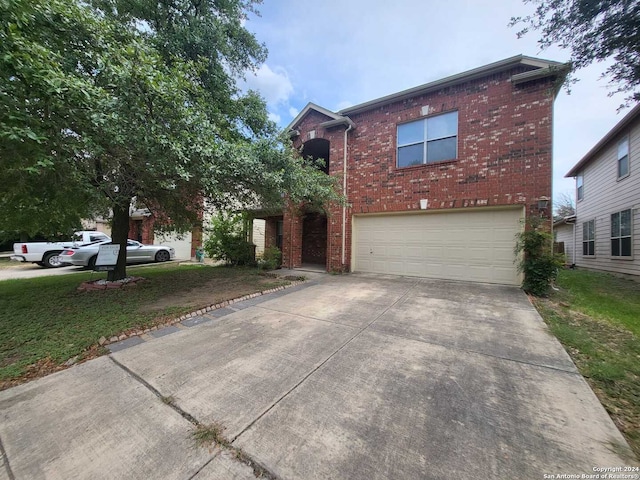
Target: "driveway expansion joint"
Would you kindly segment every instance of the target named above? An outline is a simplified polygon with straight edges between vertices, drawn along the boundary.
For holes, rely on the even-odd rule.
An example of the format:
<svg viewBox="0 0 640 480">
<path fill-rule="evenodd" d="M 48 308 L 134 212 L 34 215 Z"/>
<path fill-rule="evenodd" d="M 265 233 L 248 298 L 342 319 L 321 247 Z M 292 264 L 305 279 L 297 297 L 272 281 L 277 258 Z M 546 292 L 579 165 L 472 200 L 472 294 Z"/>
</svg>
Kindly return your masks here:
<svg viewBox="0 0 640 480">
<path fill-rule="evenodd" d="M 461 348 L 454 345 L 426 340 L 384 331 L 384 335 L 420 343 L 442 347 L 465 353 L 512 362 L 539 368 L 546 369 L 575 376 L 582 377 L 582 374 L 577 369 L 573 363 L 575 370 L 568 370 L 564 368 L 556 367 L 539 363 L 535 363 L 499 355 L 496 355 L 476 350 Z"/>
<path fill-rule="evenodd" d="M 192 480 L 208 465 L 219 455 L 222 449 L 226 450 L 232 453 L 235 460 L 252 468 L 254 475 L 259 478 L 264 478 L 268 480 L 279 480 L 279 478 L 253 459 L 241 449 L 235 446 L 229 441 L 216 442 L 216 444 L 221 450 L 217 452 L 194 473 L 188 480 Z M 109 355 L 109 359 L 116 365 L 154 394 L 163 403 L 172 409 L 196 427 L 205 425 L 188 412 L 179 407 L 171 397 L 167 397 L 136 373 Z M 7 459 L 6 464 L 10 480 L 16 480 L 10 471 Z M 0 453 L 5 459 L 6 457 L 0 440 Z"/>
<path fill-rule="evenodd" d="M 10 466 L 9 459 L 1 439 L 0 437 L 0 455 L 2 459 L 2 461 L 5 467 L 5 470 L 9 479 L 10 480 L 15 480 L 15 477 L 12 470 Z"/>
<path fill-rule="evenodd" d="M 232 438 L 230 443 L 234 442 L 281 402 L 302 384 L 312 375 L 321 368 L 355 339 L 359 336 L 388 311 L 404 299 L 414 289 L 418 286 L 418 282 L 413 282 L 399 298 L 383 310 L 370 322 L 363 327 L 356 331 L 354 335 L 349 338 L 323 361 L 315 367 L 290 389 L 277 399 L 252 421 L 236 435 Z M 307 317 L 300 315 L 305 318 L 310 318 L 314 320 L 321 320 L 313 317 Z M 355 328 L 351 326 L 350 328 Z"/>
</svg>

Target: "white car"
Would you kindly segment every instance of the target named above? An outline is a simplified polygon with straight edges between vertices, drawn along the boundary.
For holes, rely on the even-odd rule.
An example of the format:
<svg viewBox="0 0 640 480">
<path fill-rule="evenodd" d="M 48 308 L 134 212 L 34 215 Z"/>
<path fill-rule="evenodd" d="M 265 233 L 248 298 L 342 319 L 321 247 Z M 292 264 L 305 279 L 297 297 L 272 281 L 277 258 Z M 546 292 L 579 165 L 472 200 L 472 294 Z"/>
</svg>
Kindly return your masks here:
<svg viewBox="0 0 640 480">
<path fill-rule="evenodd" d="M 13 244 L 14 254 L 9 259 L 21 262 L 31 262 L 47 268 L 55 268 L 67 265 L 60 260 L 59 254 L 65 249 L 69 249 L 82 246 L 96 242 L 110 241 L 110 237 L 101 232 L 91 231 L 80 231 L 75 233 L 72 240 L 64 242 L 39 242 L 17 243 Z"/>
<path fill-rule="evenodd" d="M 168 261 L 175 258 L 175 251 L 173 247 L 158 245 L 145 245 L 130 238 L 127 242 L 127 263 L 162 262 Z M 80 247 L 66 249 L 59 254 L 61 262 L 67 263 L 73 265 L 94 268 L 100 246 L 113 243 L 110 241 L 103 241 Z"/>
</svg>

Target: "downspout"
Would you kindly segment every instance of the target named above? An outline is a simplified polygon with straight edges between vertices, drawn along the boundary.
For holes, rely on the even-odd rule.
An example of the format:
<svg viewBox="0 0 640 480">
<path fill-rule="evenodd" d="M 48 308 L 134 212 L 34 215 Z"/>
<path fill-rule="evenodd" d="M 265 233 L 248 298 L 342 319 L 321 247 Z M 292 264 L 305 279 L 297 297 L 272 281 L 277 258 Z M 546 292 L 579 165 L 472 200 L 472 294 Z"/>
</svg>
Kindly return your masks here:
<svg viewBox="0 0 640 480">
<path fill-rule="evenodd" d="M 353 129 L 353 124 L 349 123 L 348 127 L 345 129 L 344 136 L 343 161 L 343 194 L 345 197 L 344 202 L 342 209 L 342 245 L 341 264 L 343 268 L 345 264 L 346 255 L 345 251 L 346 247 L 346 210 L 347 176 L 347 144 L 348 132 Z"/>
</svg>

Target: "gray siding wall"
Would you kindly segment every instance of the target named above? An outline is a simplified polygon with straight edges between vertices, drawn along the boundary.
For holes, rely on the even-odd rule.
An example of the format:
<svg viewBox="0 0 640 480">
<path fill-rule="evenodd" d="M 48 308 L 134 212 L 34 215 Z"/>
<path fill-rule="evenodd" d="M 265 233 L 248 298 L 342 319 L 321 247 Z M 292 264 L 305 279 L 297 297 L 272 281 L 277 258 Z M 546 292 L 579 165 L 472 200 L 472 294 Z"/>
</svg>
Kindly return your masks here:
<svg viewBox="0 0 640 480">
<path fill-rule="evenodd" d="M 584 198 L 576 203 L 576 264 L 581 267 L 605 271 L 636 275 L 640 275 L 640 119 L 637 119 L 627 130 L 619 135 L 600 152 L 597 159 L 590 162 L 583 170 L 584 182 Z M 632 209 L 632 259 L 621 259 L 617 257 L 611 257 L 611 214 L 628 209 Z M 620 180 L 617 179 L 617 150 L 619 141 L 629 135 L 629 153 L 630 161 L 629 176 Z M 582 256 L 582 223 L 595 219 L 595 257 Z"/>
<path fill-rule="evenodd" d="M 573 236 L 574 224 L 564 224 L 554 227 L 555 237 L 555 241 L 559 243 L 562 242 L 564 243 L 565 253 L 565 263 L 570 264 L 574 262 L 573 258 L 573 254 L 574 234 Z"/>
</svg>

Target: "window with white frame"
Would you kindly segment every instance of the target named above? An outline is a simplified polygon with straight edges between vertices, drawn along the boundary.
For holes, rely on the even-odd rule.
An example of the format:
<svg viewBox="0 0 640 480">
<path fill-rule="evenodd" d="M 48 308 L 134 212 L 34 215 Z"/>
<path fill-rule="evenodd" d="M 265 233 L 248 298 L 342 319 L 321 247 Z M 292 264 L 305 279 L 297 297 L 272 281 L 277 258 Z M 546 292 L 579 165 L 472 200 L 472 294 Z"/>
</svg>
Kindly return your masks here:
<svg viewBox="0 0 640 480">
<path fill-rule="evenodd" d="M 591 220 L 583 223 L 583 256 L 595 256 L 595 220 Z"/>
<path fill-rule="evenodd" d="M 455 111 L 404 124 L 398 125 L 397 130 L 397 167 L 405 167 L 457 159 L 458 112 Z"/>
<path fill-rule="evenodd" d="M 629 175 L 629 141 L 628 137 L 621 141 L 618 145 L 617 166 L 617 174 L 618 178 L 622 178 Z"/>
<path fill-rule="evenodd" d="M 632 257 L 632 225 L 631 208 L 623 211 L 617 212 L 611 215 L 611 256 L 616 257 Z"/>
<path fill-rule="evenodd" d="M 577 200 L 582 200 L 584 196 L 583 178 L 583 174 L 579 174 L 576 179 L 576 185 L 577 191 L 576 196 Z"/>
</svg>

